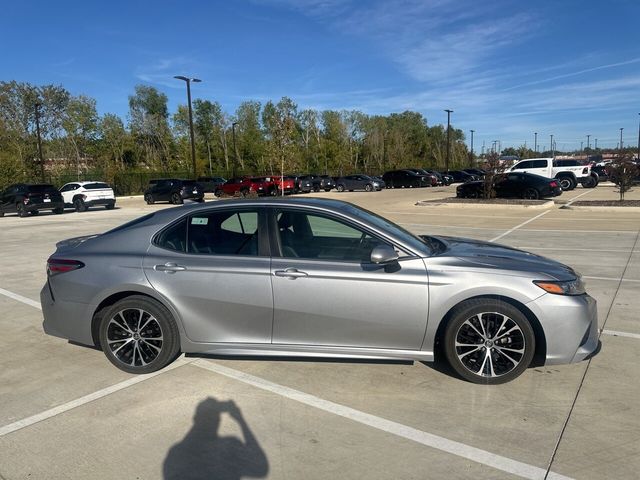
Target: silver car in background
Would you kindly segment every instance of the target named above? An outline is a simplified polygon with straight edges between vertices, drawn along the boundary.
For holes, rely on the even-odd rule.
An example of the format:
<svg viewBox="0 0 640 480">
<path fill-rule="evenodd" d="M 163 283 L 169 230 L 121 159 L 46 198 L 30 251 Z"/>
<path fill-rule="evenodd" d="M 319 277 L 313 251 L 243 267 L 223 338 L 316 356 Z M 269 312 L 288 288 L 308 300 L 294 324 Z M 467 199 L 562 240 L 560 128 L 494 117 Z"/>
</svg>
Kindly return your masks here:
<svg viewBox="0 0 640 480">
<path fill-rule="evenodd" d="M 130 373 L 148 373 L 164 367 L 182 352 L 239 355 L 432 360 L 441 352 L 458 375 L 475 383 L 498 384 L 517 378 L 529 365 L 575 363 L 594 353 L 598 345 L 596 303 L 585 291 L 579 276 L 569 267 L 540 256 L 504 246 L 460 238 L 414 235 L 383 218 L 346 202 L 314 198 L 235 200 L 178 207 L 152 213 L 103 234 L 61 241 L 47 263 L 48 279 L 41 293 L 45 332 L 83 344 L 100 346 L 112 364 Z"/>
</svg>

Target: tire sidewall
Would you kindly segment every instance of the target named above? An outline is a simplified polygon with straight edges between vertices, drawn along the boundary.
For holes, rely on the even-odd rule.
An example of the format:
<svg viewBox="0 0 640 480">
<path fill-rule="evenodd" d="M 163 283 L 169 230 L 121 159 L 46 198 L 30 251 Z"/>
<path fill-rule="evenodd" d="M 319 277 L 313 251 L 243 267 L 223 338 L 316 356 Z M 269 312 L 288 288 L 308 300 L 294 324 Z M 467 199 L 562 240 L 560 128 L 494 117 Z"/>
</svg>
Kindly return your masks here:
<svg viewBox="0 0 640 480">
<path fill-rule="evenodd" d="M 163 368 L 174 360 L 180 352 L 180 336 L 177 325 L 170 312 L 158 302 L 148 297 L 135 295 L 118 301 L 105 311 L 99 329 L 100 344 L 104 354 L 113 365 L 126 372 L 136 374 L 144 374 L 154 372 Z M 133 367 L 122 362 L 109 350 L 107 339 L 107 329 L 109 322 L 118 312 L 128 308 L 135 309 L 139 308 L 148 312 L 156 318 L 162 330 L 163 339 L 162 350 L 155 360 L 145 366 Z"/>
<path fill-rule="evenodd" d="M 520 376 L 529 366 L 535 353 L 535 334 L 529 321 L 523 313 L 514 306 L 501 300 L 487 299 L 466 300 L 455 308 L 446 327 L 443 339 L 444 353 L 449 364 L 458 375 L 469 382 L 480 384 L 499 384 L 506 383 Z M 523 333 L 525 340 L 525 352 L 519 364 L 511 371 L 501 376 L 491 378 L 478 376 L 466 368 L 458 358 L 455 349 L 455 339 L 459 329 L 466 320 L 477 314 L 489 311 L 506 315 L 516 323 Z"/>
</svg>

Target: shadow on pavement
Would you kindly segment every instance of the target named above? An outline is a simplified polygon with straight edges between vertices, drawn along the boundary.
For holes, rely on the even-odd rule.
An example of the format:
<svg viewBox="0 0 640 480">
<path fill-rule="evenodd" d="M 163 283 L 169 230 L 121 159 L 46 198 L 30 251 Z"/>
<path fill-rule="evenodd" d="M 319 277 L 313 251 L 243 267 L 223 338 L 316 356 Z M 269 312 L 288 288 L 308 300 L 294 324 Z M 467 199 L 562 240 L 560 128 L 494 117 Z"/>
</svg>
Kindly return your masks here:
<svg viewBox="0 0 640 480">
<path fill-rule="evenodd" d="M 268 474 L 269 468 L 268 460 L 242 415 L 240 410 L 233 401 L 220 402 L 210 396 L 197 406 L 192 427 L 183 440 L 173 446 L 169 451 L 163 466 L 163 479 L 168 480 L 187 479 L 232 480 L 248 477 L 253 478 L 263 478 Z M 241 428 L 244 441 L 234 436 L 220 437 L 218 431 L 223 413 L 227 413 Z"/>
</svg>

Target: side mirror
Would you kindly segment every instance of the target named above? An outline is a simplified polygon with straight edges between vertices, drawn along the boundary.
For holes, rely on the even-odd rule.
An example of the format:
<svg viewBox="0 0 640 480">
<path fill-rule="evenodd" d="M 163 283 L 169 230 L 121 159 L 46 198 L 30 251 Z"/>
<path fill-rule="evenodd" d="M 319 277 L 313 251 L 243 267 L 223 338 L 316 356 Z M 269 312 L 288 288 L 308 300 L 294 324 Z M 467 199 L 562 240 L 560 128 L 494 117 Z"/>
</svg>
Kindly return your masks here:
<svg viewBox="0 0 640 480">
<path fill-rule="evenodd" d="M 379 264 L 385 264 L 397 261 L 399 257 L 397 253 L 394 248 L 386 244 L 382 244 L 373 248 L 370 258 L 372 263 Z"/>
</svg>

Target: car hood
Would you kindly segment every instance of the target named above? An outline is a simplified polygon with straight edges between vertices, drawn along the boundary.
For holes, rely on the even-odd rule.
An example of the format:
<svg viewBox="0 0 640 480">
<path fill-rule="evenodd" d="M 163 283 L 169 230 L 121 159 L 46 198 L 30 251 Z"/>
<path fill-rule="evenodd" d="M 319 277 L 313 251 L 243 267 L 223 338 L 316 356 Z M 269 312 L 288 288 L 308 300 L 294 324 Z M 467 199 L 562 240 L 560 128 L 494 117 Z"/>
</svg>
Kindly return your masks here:
<svg viewBox="0 0 640 480">
<path fill-rule="evenodd" d="M 488 242 L 464 238 L 444 236 L 432 236 L 445 245 L 446 249 L 432 258 L 441 264 L 454 265 L 460 267 L 494 269 L 512 273 L 517 272 L 539 274 L 542 279 L 550 278 L 560 281 L 572 280 L 580 276 L 571 267 L 542 256 L 507 246 Z"/>
</svg>

